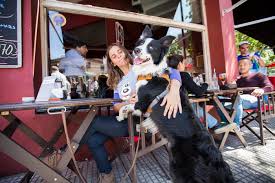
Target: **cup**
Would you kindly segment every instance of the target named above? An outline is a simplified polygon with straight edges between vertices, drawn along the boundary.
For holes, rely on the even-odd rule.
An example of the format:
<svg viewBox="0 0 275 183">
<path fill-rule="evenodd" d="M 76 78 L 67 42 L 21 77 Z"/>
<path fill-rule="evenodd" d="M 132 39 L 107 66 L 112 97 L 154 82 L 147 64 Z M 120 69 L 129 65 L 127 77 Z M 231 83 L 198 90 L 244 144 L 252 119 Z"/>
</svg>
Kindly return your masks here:
<svg viewBox="0 0 275 183">
<path fill-rule="evenodd" d="M 219 78 L 221 82 L 225 82 L 226 80 L 226 73 L 220 73 L 219 76 Z"/>
</svg>

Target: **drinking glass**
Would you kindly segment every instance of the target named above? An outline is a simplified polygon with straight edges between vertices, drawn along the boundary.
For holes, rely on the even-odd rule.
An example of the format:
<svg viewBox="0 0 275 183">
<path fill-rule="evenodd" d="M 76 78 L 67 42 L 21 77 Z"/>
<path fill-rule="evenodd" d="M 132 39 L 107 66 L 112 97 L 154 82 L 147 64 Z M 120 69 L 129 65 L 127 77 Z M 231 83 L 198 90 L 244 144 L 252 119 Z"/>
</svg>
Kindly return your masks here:
<svg viewBox="0 0 275 183">
<path fill-rule="evenodd" d="M 220 73 L 219 76 L 219 80 L 221 81 L 222 85 L 224 85 L 226 81 L 226 73 Z"/>
</svg>

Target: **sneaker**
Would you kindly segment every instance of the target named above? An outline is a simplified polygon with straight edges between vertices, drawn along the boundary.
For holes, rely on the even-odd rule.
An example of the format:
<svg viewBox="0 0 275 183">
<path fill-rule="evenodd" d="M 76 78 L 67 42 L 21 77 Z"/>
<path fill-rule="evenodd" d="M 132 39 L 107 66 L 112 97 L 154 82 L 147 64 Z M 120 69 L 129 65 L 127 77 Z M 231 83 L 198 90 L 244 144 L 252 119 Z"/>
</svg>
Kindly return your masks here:
<svg viewBox="0 0 275 183">
<path fill-rule="evenodd" d="M 98 183 L 115 183 L 115 177 L 112 171 L 108 174 L 102 173 L 100 173 Z"/>
<path fill-rule="evenodd" d="M 235 131 L 238 131 L 241 135 L 243 135 L 245 134 L 241 131 L 240 126 L 236 125 L 236 127 L 234 132 L 233 128 L 231 131 L 230 129 L 230 133 L 233 135 L 237 135 L 236 134 Z"/>
</svg>

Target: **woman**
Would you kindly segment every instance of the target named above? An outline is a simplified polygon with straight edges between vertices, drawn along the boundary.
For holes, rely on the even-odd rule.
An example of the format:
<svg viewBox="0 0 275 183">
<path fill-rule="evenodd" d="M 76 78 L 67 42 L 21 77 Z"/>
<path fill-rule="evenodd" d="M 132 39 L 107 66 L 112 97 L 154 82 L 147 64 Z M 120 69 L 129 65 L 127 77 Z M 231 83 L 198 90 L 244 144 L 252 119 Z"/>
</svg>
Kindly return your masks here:
<svg viewBox="0 0 275 183">
<path fill-rule="evenodd" d="M 179 55 L 172 55 L 167 58 L 167 63 L 169 67 L 176 69 L 180 72 L 182 83 L 181 89 L 182 91 L 191 93 L 196 95 L 196 97 L 199 97 L 203 95 L 207 90 L 208 84 L 206 83 L 204 83 L 200 86 L 197 85 L 193 80 L 189 73 L 185 72 L 185 59 L 183 59 L 183 56 Z M 215 130 L 218 128 L 221 128 L 222 126 L 221 124 L 216 121 L 218 120 L 208 113 L 207 112 L 208 128 Z M 203 112 L 202 108 L 199 108 L 199 114 L 197 114 L 199 118 L 203 117 Z"/>
<path fill-rule="evenodd" d="M 100 183 L 110 183 L 115 181 L 114 175 L 112 171 L 111 163 L 109 162 L 107 152 L 103 144 L 111 137 L 115 137 L 128 136 L 128 125 L 127 120 L 119 122 L 116 120 L 115 116 L 100 116 L 95 119 L 89 129 L 85 137 L 87 143 L 89 148 L 93 155 L 94 160 L 96 161 L 97 167 L 100 173 Z M 135 84 L 137 80 L 137 76 L 133 72 L 131 68 L 132 59 L 128 51 L 124 47 L 117 44 L 113 44 L 108 47 L 106 54 L 108 71 L 108 78 L 107 83 L 110 88 L 114 90 L 114 99 L 124 98 L 125 91 L 125 87 L 127 87 L 126 94 L 129 94 L 128 100 L 123 102 L 117 103 L 114 104 L 114 111 L 118 112 L 121 107 L 128 104 L 136 102 L 135 91 Z M 161 105 L 165 105 L 166 104 L 164 113 L 165 117 L 167 114 L 169 119 L 173 113 L 174 118 L 178 110 L 178 108 L 181 113 L 181 108 L 179 92 L 180 86 L 180 76 L 178 72 L 178 77 L 176 73 L 172 77 L 170 90 Z"/>
</svg>

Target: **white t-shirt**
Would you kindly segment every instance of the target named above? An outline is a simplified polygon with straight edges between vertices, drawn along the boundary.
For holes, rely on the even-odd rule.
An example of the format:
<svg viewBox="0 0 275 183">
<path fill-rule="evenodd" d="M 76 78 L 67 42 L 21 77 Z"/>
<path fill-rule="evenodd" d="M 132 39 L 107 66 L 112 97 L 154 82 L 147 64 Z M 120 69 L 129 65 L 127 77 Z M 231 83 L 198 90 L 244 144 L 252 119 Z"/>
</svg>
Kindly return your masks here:
<svg viewBox="0 0 275 183">
<path fill-rule="evenodd" d="M 116 89 L 114 91 L 114 98 L 117 99 L 128 100 L 132 94 L 134 94 L 136 92 L 135 89 L 135 85 L 137 81 L 137 77 L 133 71 L 131 67 L 130 70 L 127 75 L 123 76 L 121 80 L 119 82 Z"/>
</svg>

